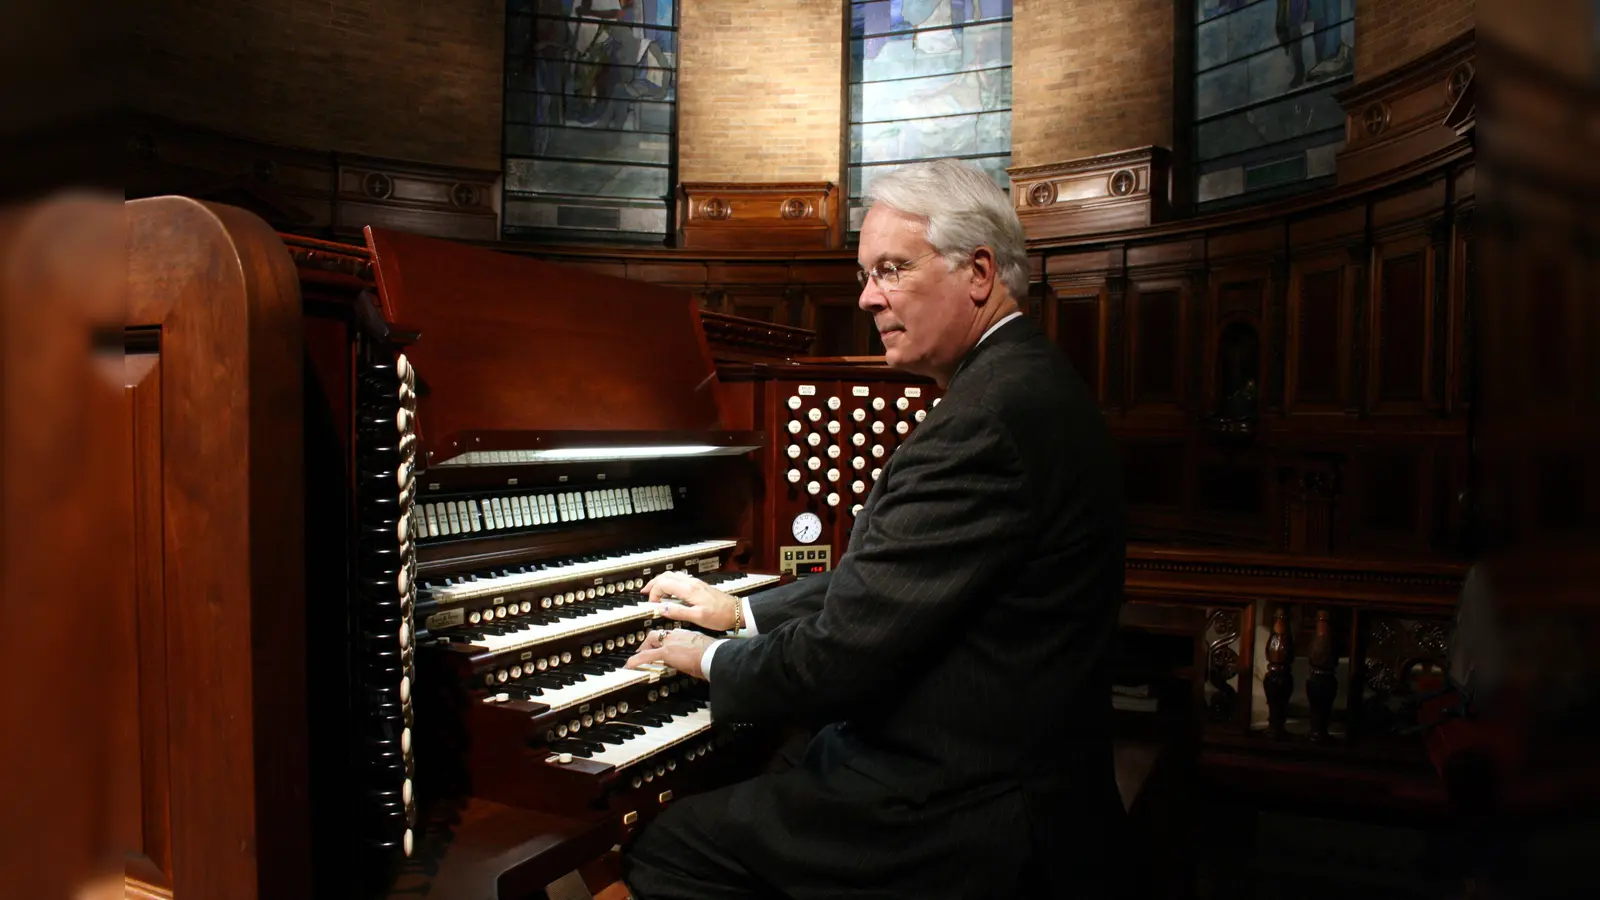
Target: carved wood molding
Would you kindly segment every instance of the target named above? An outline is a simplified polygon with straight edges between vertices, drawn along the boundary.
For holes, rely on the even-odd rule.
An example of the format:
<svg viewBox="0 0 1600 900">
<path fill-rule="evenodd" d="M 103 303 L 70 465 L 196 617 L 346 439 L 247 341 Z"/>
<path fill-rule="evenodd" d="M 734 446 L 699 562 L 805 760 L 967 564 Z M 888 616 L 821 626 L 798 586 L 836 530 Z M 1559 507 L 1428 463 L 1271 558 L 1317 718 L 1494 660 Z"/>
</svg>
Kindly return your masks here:
<svg viewBox="0 0 1600 900">
<path fill-rule="evenodd" d="M 1470 145 L 1469 139 L 1446 120 L 1473 79 L 1475 60 L 1475 31 L 1470 30 L 1414 61 L 1339 92 L 1336 97 L 1346 112 L 1346 144 L 1337 157 L 1338 183 L 1342 185 L 1367 180 L 1428 157 L 1449 153 Z"/>
<path fill-rule="evenodd" d="M 701 310 L 701 322 L 713 354 L 720 359 L 734 354 L 746 358 L 751 356 L 787 359 L 805 353 L 815 339 L 814 331 L 721 313 L 710 310 Z"/>
<path fill-rule="evenodd" d="M 1148 146 L 1056 163 L 1007 169 L 1012 178 L 1012 197 L 1029 239 L 1059 238 L 1150 225 L 1165 219 L 1170 213 L 1170 150 L 1162 147 Z"/>
<path fill-rule="evenodd" d="M 1226 595 L 1255 598 L 1312 599 L 1331 604 L 1382 605 L 1409 608 L 1453 608 L 1465 577 L 1466 565 L 1445 562 L 1373 560 L 1369 562 L 1350 558 L 1298 558 L 1291 556 L 1250 555 L 1231 552 L 1176 551 L 1130 544 L 1127 557 L 1127 582 L 1129 593 L 1196 593 L 1211 598 Z"/>
<path fill-rule="evenodd" d="M 134 120 L 126 156 L 128 198 L 177 194 L 239 206 L 261 217 L 279 231 L 358 237 L 364 225 L 373 224 L 459 240 L 486 241 L 498 239 L 498 215 L 494 206 L 500 172 L 286 147 L 212 131 L 158 117 L 140 116 Z"/>
<path fill-rule="evenodd" d="M 469 240 L 492 240 L 498 238 L 498 217 L 493 205 L 500 173 L 335 154 L 338 190 L 333 231 L 358 235 L 366 224 L 395 228 L 434 236 Z"/>
<path fill-rule="evenodd" d="M 832 183 L 745 183 L 702 182 L 679 184 L 679 247 L 683 249 L 722 250 L 755 249 L 770 250 L 799 249 L 832 249 L 842 246 L 836 188 Z"/>
</svg>

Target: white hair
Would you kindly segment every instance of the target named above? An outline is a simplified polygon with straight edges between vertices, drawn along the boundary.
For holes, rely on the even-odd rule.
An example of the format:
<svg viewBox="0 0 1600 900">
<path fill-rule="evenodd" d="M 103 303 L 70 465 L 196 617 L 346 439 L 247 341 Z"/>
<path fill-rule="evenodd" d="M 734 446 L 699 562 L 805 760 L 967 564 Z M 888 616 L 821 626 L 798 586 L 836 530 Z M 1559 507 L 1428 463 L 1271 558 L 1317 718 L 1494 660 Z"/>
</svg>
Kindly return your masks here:
<svg viewBox="0 0 1600 900">
<path fill-rule="evenodd" d="M 907 215 L 926 220 L 926 240 L 952 264 L 970 261 L 973 250 L 982 245 L 991 248 L 996 259 L 998 281 L 1006 287 L 1014 300 L 1021 302 L 1028 292 L 1028 268 L 1024 229 L 1011 201 L 990 176 L 974 166 L 954 159 L 938 159 L 904 166 L 875 180 L 866 193 L 869 203 L 882 204 Z"/>
</svg>

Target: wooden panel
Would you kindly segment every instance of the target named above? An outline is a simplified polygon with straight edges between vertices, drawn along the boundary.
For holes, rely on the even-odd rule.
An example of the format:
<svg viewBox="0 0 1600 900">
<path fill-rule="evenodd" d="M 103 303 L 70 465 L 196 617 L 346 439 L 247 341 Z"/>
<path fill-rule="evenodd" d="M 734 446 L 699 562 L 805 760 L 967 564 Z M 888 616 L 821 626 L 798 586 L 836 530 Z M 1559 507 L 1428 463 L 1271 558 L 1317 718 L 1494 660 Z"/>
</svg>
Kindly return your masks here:
<svg viewBox="0 0 1600 900">
<path fill-rule="evenodd" d="M 1265 284 L 1261 281 L 1227 281 L 1219 284 L 1215 312 L 1219 318 L 1226 318 L 1234 314 L 1243 314 L 1257 320 L 1262 317 Z"/>
<path fill-rule="evenodd" d="M 1120 445 L 1128 501 L 1131 505 L 1182 508 L 1185 504 L 1185 486 L 1184 482 L 1186 443 L 1171 441 L 1145 441 L 1125 439 Z"/>
<path fill-rule="evenodd" d="M 248 210 L 278 229 L 354 238 L 369 224 L 464 240 L 489 241 L 499 239 L 499 216 L 495 208 L 499 171 L 442 166 L 348 154 L 329 148 L 303 149 L 277 146 L 213 133 L 177 122 L 141 114 L 135 123 L 134 151 L 129 154 L 127 196 L 131 198 L 178 194 L 225 203 Z"/>
<path fill-rule="evenodd" d="M 674 285 L 703 284 L 707 282 L 707 265 L 692 261 L 686 262 L 639 261 L 629 263 L 624 277 L 655 283 Z"/>
<path fill-rule="evenodd" d="M 1266 226 L 1237 231 L 1223 231 L 1208 236 L 1207 254 L 1212 259 L 1231 257 L 1254 257 L 1269 256 L 1279 252 L 1284 248 L 1286 237 L 1284 229 L 1275 223 Z"/>
<path fill-rule="evenodd" d="M 1420 188 L 1396 195 L 1380 197 L 1372 205 L 1372 223 L 1376 230 L 1403 228 L 1416 229 L 1423 219 L 1442 208 L 1446 195 L 1446 179 L 1438 179 Z"/>
<path fill-rule="evenodd" d="M 678 245 L 684 249 L 705 250 L 750 249 L 773 250 L 796 249 L 827 249 L 841 246 L 837 192 L 832 183 L 682 183 L 677 191 L 680 223 Z"/>
<path fill-rule="evenodd" d="M 1354 475 L 1356 482 L 1353 499 L 1356 513 L 1353 525 L 1359 530 L 1373 533 L 1365 536 L 1376 541 L 1383 533 L 1413 536 L 1422 526 L 1422 516 L 1419 506 L 1423 484 L 1423 469 L 1418 451 L 1403 449 L 1368 450 L 1357 455 Z"/>
<path fill-rule="evenodd" d="M 131 609 L 135 619 L 130 645 L 134 649 L 127 684 L 136 696 L 137 732 L 126 746 L 138 746 L 140 753 L 127 761 L 136 764 L 134 783 L 140 787 L 140 817 L 137 842 L 129 845 L 149 863 L 150 874 L 141 879 L 150 887 L 170 889 L 173 884 L 168 707 L 169 684 L 167 679 L 165 631 L 150 625 L 167 621 L 162 565 L 162 532 L 161 381 L 159 353 L 129 355 L 126 398 L 133 479 L 132 501 L 136 603 Z"/>
<path fill-rule="evenodd" d="M 1095 396 L 1103 401 L 1103 325 L 1105 293 L 1103 289 L 1089 294 L 1065 293 L 1056 295 L 1051 325 L 1057 345 L 1066 355 Z"/>
<path fill-rule="evenodd" d="M 1204 333 L 1205 370 L 1211 376 L 1198 386 L 1204 394 L 1204 413 L 1234 417 L 1259 408 L 1266 384 L 1266 336 L 1262 332 L 1265 311 L 1272 283 L 1267 271 L 1259 266 L 1234 267 L 1213 270 L 1209 320 Z M 1256 399 L 1246 402 L 1240 398 L 1251 394 Z"/>
<path fill-rule="evenodd" d="M 1454 413 L 1471 407 L 1473 390 L 1471 361 L 1474 348 L 1470 329 L 1475 320 L 1468 315 L 1475 296 L 1472 280 L 1475 275 L 1476 252 L 1475 230 L 1469 218 L 1466 222 L 1458 221 L 1452 233 L 1452 239 L 1448 289 L 1449 327 L 1447 390 L 1447 412 Z"/>
<path fill-rule="evenodd" d="M 781 298 L 769 297 L 762 298 L 745 296 L 729 297 L 727 308 L 731 315 L 767 322 L 780 323 L 785 316 L 780 309 L 782 302 Z"/>
<path fill-rule="evenodd" d="M 1180 403 L 1182 398 L 1181 374 L 1186 356 L 1184 336 L 1184 293 L 1178 285 L 1167 283 L 1138 285 L 1128 300 L 1132 311 L 1130 318 L 1130 406 Z"/>
<path fill-rule="evenodd" d="M 1475 55 L 1473 34 L 1469 31 L 1453 41 L 1340 93 L 1339 99 L 1346 112 L 1346 144 L 1336 159 L 1340 185 L 1358 183 L 1455 153 L 1466 153 L 1470 143 L 1444 122 L 1454 100 L 1471 75 Z"/>
<path fill-rule="evenodd" d="M 1058 276 L 1070 276 L 1088 273 L 1100 275 L 1113 267 L 1113 262 L 1105 249 L 1074 253 L 1052 253 L 1045 260 L 1044 267 L 1046 275 L 1050 277 L 1052 282 L 1056 282 Z"/>
<path fill-rule="evenodd" d="M 704 265 L 704 278 L 710 283 L 723 285 L 736 284 L 764 284 L 783 285 L 795 279 L 790 266 L 775 264 L 744 264 L 719 261 L 706 261 Z M 854 268 L 835 267 L 842 270 L 835 274 L 834 280 L 847 281 L 853 279 Z M 657 281 L 641 270 L 636 277 Z"/>
<path fill-rule="evenodd" d="M 1192 238 L 1187 240 L 1149 245 L 1137 245 L 1128 247 L 1126 255 L 1126 262 L 1129 269 L 1144 270 L 1158 268 L 1182 266 L 1199 262 L 1205 258 L 1205 244 L 1202 238 Z"/>
<path fill-rule="evenodd" d="M 700 389 L 715 373 L 691 294 L 651 284 L 613 279 L 539 261 L 377 228 L 367 230 L 385 318 L 434 337 L 416 344 L 411 361 L 430 390 L 419 398 L 417 420 L 422 444 L 434 464 L 473 449 L 464 433 L 548 431 L 703 431 L 717 428 L 722 416 L 713 393 Z M 607 314 L 596 316 L 591 301 L 604 296 Z M 529 347 L 525 335 L 542 334 L 545 346 Z"/>
<path fill-rule="evenodd" d="M 811 305 L 812 327 L 818 337 L 812 353 L 821 356 L 854 356 L 864 354 L 865 323 L 869 322 L 853 303 L 831 302 L 816 302 Z"/>
<path fill-rule="evenodd" d="M 1296 249 L 1312 247 L 1334 242 L 1358 242 L 1366 228 L 1366 208 L 1364 204 L 1350 206 L 1321 215 L 1290 222 L 1290 242 Z"/>
<path fill-rule="evenodd" d="M 1347 253 L 1337 253 L 1295 262 L 1291 270 L 1288 309 L 1286 395 L 1290 412 L 1337 411 L 1344 405 L 1350 354 L 1353 281 Z"/>
<path fill-rule="evenodd" d="M 1029 239 L 1055 238 L 1144 227 L 1163 220 L 1170 214 L 1170 153 L 1166 148 L 1150 146 L 1052 164 L 1008 169 L 1012 183 L 1011 196 Z"/>
<path fill-rule="evenodd" d="M 160 558 L 142 558 L 134 571 L 159 570 L 159 580 L 145 578 L 141 590 L 160 588 L 164 621 L 140 622 L 141 642 L 159 630 L 164 649 L 169 759 L 183 770 L 169 776 L 172 889 L 177 897 L 253 898 L 310 895 L 304 582 L 301 298 L 290 254 L 263 222 L 238 210 L 173 197 L 129 203 L 128 327 L 160 331 Z M 140 597 L 141 613 L 154 600 Z M 137 547 L 153 553 L 154 541 Z"/>
<path fill-rule="evenodd" d="M 1403 239 L 1377 248 L 1372 295 L 1370 302 L 1372 327 L 1370 332 L 1368 402 L 1372 412 L 1420 412 L 1429 396 L 1433 279 L 1433 252 L 1425 237 Z"/>
<path fill-rule="evenodd" d="M 1266 474 L 1262 464 L 1223 458 L 1202 461 L 1196 468 L 1196 510 L 1205 513 L 1260 518 L 1265 508 Z"/>
<path fill-rule="evenodd" d="M 0 845 L 0 874 L 7 898 L 85 897 L 111 893 L 121 874 L 128 825 L 138 828 L 139 798 L 129 793 L 138 786 L 116 783 L 139 762 L 120 758 L 128 751 L 129 716 L 113 707 L 129 699 L 128 686 L 117 683 L 132 661 L 126 632 L 133 605 L 129 550 L 131 518 L 126 419 L 122 401 L 119 335 L 127 230 L 122 204 L 99 193 L 38 191 L 52 198 L 27 205 L 14 196 L 0 213 L 0 435 L 0 597 L 9 621 L 0 634 L 0 769 L 8 774 L 0 802 L 7 822 Z"/>
</svg>

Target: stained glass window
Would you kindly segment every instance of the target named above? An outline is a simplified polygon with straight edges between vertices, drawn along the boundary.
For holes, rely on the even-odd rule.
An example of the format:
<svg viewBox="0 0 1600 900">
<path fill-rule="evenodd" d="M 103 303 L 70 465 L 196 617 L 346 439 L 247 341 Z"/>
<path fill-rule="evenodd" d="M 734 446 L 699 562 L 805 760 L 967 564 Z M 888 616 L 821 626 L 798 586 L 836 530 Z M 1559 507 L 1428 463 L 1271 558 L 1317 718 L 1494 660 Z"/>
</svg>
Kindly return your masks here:
<svg viewBox="0 0 1600 900">
<path fill-rule="evenodd" d="M 1344 115 L 1333 94 L 1351 82 L 1354 66 L 1354 0 L 1195 0 L 1194 140 L 1196 200 L 1201 209 L 1269 198 L 1332 182 L 1336 154 L 1344 145 Z"/>
<path fill-rule="evenodd" d="M 506 238 L 553 236 L 578 240 L 662 240 L 666 236 L 673 181 L 673 151 L 676 127 L 677 3 L 672 0 L 508 0 L 504 105 L 504 185 L 503 232 Z"/>
<path fill-rule="evenodd" d="M 1001 187 L 1009 191 L 1008 167 L 1011 157 L 1012 0 L 857 0 L 850 5 L 848 209 L 850 233 L 858 232 L 865 213 L 861 198 L 874 179 L 910 161 L 951 156 L 968 159 L 992 175 Z"/>
</svg>

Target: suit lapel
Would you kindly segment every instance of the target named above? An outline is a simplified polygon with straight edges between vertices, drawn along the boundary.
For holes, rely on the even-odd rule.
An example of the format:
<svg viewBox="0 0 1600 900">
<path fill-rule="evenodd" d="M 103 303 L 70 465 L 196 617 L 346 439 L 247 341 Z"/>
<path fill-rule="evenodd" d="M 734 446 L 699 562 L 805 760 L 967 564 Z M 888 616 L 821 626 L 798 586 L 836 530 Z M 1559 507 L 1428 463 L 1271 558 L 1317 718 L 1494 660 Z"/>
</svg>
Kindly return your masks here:
<svg viewBox="0 0 1600 900">
<path fill-rule="evenodd" d="M 959 382 L 971 363 L 985 353 L 995 352 L 997 348 L 1023 343 L 1041 332 L 1023 315 L 1006 323 L 968 352 L 952 376 L 944 394 L 946 399 L 955 393 Z M 847 552 L 854 549 L 858 533 L 864 533 L 864 524 L 869 520 L 885 483 L 890 479 L 896 455 L 892 454 L 885 460 L 879 478 L 875 480 L 861 511 L 852 524 L 850 537 L 847 543 Z M 917 440 L 918 431 L 913 431 L 907 442 Z"/>
</svg>

